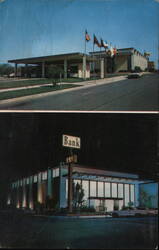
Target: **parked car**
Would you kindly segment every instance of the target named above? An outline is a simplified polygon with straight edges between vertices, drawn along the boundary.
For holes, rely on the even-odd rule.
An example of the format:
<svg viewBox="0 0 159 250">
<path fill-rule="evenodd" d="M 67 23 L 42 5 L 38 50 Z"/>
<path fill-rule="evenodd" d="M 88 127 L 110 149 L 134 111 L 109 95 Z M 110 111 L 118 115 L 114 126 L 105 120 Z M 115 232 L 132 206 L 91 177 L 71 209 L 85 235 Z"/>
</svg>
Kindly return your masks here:
<svg viewBox="0 0 159 250">
<path fill-rule="evenodd" d="M 136 73 L 131 73 L 128 75 L 128 79 L 136 78 L 140 78 L 141 77 L 141 73 L 134 72 Z"/>
<path fill-rule="evenodd" d="M 112 214 L 112 217 L 133 217 L 137 216 L 135 217 L 142 216 L 149 216 L 158 215 L 158 210 L 156 209 L 137 209 L 133 208 L 135 209 L 122 210 L 116 211 L 114 211 L 110 214 Z"/>
</svg>

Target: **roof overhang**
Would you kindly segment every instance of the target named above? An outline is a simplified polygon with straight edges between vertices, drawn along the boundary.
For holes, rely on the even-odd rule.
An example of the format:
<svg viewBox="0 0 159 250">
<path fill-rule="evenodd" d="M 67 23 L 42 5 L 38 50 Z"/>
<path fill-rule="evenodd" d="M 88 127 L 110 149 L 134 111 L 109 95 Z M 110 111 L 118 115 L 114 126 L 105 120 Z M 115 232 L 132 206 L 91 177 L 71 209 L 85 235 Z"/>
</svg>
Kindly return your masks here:
<svg viewBox="0 0 159 250">
<path fill-rule="evenodd" d="M 62 54 L 57 55 L 53 55 L 37 57 L 27 58 L 18 59 L 8 60 L 8 63 L 26 64 L 40 64 L 44 62 L 47 64 L 56 63 L 64 63 L 64 60 L 68 60 L 70 64 L 71 63 L 77 63 L 82 62 L 84 56 L 86 56 L 87 63 L 95 60 L 92 56 L 82 53 L 78 53 L 80 52 L 76 53 Z"/>
</svg>

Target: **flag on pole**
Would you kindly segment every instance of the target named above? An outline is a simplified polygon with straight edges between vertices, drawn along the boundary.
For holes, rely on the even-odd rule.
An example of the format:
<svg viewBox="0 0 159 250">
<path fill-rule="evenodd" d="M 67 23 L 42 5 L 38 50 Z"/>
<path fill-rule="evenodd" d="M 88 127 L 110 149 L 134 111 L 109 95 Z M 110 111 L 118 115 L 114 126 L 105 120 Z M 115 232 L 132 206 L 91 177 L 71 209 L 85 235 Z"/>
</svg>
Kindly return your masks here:
<svg viewBox="0 0 159 250">
<path fill-rule="evenodd" d="M 113 50 L 114 55 L 118 54 L 117 53 L 116 45 Z"/>
<path fill-rule="evenodd" d="M 94 36 L 94 44 L 96 44 L 100 49 L 101 45 L 95 35 Z"/>
<path fill-rule="evenodd" d="M 108 48 L 108 43 L 103 41 L 103 39 L 101 39 L 101 47 L 104 47 L 105 49 Z"/>
<path fill-rule="evenodd" d="M 87 42 L 91 40 L 90 36 L 88 34 L 87 30 L 85 30 L 85 39 Z"/>
<path fill-rule="evenodd" d="M 110 46 L 110 56 L 113 57 L 114 55 L 114 50 L 112 46 Z"/>
</svg>

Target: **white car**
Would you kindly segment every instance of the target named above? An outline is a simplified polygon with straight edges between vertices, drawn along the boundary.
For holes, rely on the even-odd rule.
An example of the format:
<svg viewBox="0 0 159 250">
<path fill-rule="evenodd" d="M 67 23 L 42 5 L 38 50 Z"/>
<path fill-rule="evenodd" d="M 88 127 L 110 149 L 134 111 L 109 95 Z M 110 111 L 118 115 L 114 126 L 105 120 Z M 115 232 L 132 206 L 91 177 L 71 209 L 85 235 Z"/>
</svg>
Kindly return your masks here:
<svg viewBox="0 0 159 250">
<path fill-rule="evenodd" d="M 156 215 L 158 214 L 158 210 L 152 209 L 127 209 L 129 210 L 124 210 L 114 211 L 110 214 L 112 214 L 112 217 L 125 217 L 140 216 L 151 216 Z"/>
<path fill-rule="evenodd" d="M 135 78 L 140 78 L 141 77 L 141 73 L 131 73 L 128 75 L 128 79 Z"/>
</svg>

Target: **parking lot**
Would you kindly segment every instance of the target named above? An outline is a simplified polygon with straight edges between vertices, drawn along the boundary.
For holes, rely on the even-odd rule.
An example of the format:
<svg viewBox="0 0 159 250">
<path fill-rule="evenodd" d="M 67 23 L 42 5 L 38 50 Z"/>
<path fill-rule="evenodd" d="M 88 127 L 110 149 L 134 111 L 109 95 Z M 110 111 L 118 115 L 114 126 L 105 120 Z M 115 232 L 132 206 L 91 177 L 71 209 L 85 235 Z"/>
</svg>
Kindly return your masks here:
<svg viewBox="0 0 159 250">
<path fill-rule="evenodd" d="M 138 249 L 155 249 L 158 244 L 158 232 L 157 217 L 129 218 L 97 218 L 99 219 L 92 218 L 88 219 L 78 218 L 50 217 L 40 216 L 33 216 L 20 213 L 4 212 L 0 214 L 0 229 L 1 233 L 0 238 L 0 243 L 1 247 L 18 248 L 29 248 L 72 249 L 131 249 L 129 248 Z"/>
</svg>

